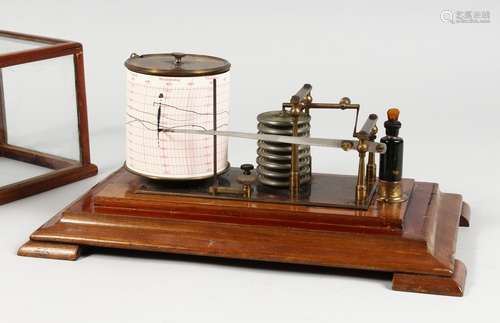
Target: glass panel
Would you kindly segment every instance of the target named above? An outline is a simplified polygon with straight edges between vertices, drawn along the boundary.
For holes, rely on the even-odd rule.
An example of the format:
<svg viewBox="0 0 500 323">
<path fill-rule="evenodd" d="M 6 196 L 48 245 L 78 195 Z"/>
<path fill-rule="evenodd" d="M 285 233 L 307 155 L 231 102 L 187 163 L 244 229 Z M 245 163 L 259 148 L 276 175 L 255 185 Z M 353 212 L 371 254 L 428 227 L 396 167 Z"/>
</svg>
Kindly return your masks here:
<svg viewBox="0 0 500 323">
<path fill-rule="evenodd" d="M 41 158 L 48 167 L 59 168 L 70 166 L 71 161 L 78 162 L 80 158 L 75 83 L 74 74 L 73 55 L 8 67 L 2 69 L 3 83 L 8 144 L 47 154 Z M 1 160 L 0 184 L 4 185 L 35 176 L 51 170 L 20 162 Z"/>
<path fill-rule="evenodd" d="M 36 150 L 42 152 L 77 160 L 80 154 L 79 149 L 76 98 L 73 59 L 73 55 L 8 67 L 3 69 L 3 77 L 8 139 L 9 144 Z"/>
<path fill-rule="evenodd" d="M 0 54 L 4 54 L 14 52 L 48 46 L 47 44 L 43 43 L 36 42 L 24 40 L 22 40 L 6 37 L 0 33 Z"/>
<path fill-rule="evenodd" d="M 53 171 L 50 169 L 46 168 L 10 159 L 2 157 L 0 157 L 0 167 L 1 171 L 0 180 L 0 187 L 6 185 L 14 183 L 37 176 Z"/>
</svg>

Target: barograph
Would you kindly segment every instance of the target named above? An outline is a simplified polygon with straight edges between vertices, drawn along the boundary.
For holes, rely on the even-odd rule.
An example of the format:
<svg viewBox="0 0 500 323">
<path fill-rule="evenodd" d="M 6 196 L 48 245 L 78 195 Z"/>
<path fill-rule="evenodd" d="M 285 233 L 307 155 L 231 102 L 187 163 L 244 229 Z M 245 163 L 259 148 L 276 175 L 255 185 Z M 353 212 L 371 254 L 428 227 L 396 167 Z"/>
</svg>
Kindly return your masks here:
<svg viewBox="0 0 500 323">
<path fill-rule="evenodd" d="M 88 246 L 154 251 L 169 253 L 383 271 L 393 273 L 393 290 L 462 296 L 466 273 L 464 264 L 454 258 L 458 226 L 468 226 L 470 211 L 460 195 L 440 192 L 438 184 L 413 180 L 403 176 L 404 157 L 404 109 L 390 108 L 384 116 L 368 114 L 362 119 L 360 104 L 342 95 L 331 102 L 315 102 L 311 84 L 304 84 L 273 108 L 255 115 L 255 132 L 230 131 L 230 114 L 238 114 L 230 106 L 230 65 L 227 60 L 211 56 L 173 52 L 165 54 L 132 54 L 126 61 L 126 160 L 123 166 L 32 234 L 31 240 L 19 249 L 19 255 L 73 260 L 78 258 L 81 249 Z M 343 138 L 317 138 L 310 135 L 317 110 L 326 110 L 333 114 L 340 110 L 352 110 L 354 129 Z M 339 154 L 350 154 L 358 172 L 351 175 L 315 172 L 315 157 L 310 148 L 315 146 L 330 147 L 332 160 Z M 247 139 L 248 149 L 255 150 L 255 158 L 241 165 L 230 165 L 227 141 L 234 137 Z"/>
</svg>

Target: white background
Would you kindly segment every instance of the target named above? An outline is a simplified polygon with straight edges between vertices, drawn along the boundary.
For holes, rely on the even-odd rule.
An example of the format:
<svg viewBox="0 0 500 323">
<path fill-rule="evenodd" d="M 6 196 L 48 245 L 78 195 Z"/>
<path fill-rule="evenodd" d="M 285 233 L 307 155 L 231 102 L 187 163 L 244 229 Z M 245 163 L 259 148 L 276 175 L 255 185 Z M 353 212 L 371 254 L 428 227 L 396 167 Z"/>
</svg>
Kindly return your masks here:
<svg viewBox="0 0 500 323">
<path fill-rule="evenodd" d="M 0 207 L 0 322 L 254 322 L 441 321 L 496 321 L 499 288 L 499 169 L 498 137 L 500 62 L 500 14 L 498 1 L 378 1 L 374 2 L 342 1 L 114 1 L 2 1 L 0 5 L 0 28 L 79 41 L 84 44 L 92 152 L 93 161 L 101 167 L 99 176 Z M 69 262 L 16 257 L 16 250 L 36 228 L 106 175 L 120 166 L 124 159 L 125 81 L 124 61 L 132 52 L 145 53 L 173 51 L 210 54 L 228 59 L 232 64 L 231 130 L 255 131 L 257 113 L 277 108 L 305 82 L 312 83 L 315 101 L 336 101 L 343 95 L 362 105 L 362 118 L 373 112 L 384 118 L 385 109 L 395 105 L 401 109 L 402 135 L 406 141 L 404 175 L 418 180 L 439 182 L 443 191 L 462 193 L 473 209 L 472 227 L 459 229 L 457 255 L 468 267 L 465 297 L 459 298 L 392 292 L 389 276 L 371 277 L 345 271 L 274 270 L 266 266 L 248 266 L 145 254 L 96 253 L 75 262 Z M 348 137 L 351 119 L 345 111 L 313 115 L 314 136 Z M 317 150 L 313 152 L 315 171 L 354 173 L 355 156 L 338 151 Z M 490 24 L 451 24 L 440 21 L 441 10 L 490 10 Z M 254 142 L 237 141 L 230 145 L 229 157 L 233 164 L 255 160 Z"/>
</svg>

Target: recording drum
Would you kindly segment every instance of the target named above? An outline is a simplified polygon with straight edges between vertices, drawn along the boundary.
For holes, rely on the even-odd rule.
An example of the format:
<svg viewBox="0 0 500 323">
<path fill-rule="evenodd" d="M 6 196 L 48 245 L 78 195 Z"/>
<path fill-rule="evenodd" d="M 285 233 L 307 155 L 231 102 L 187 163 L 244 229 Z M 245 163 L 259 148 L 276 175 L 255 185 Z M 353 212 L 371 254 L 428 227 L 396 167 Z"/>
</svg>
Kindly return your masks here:
<svg viewBox="0 0 500 323">
<path fill-rule="evenodd" d="M 214 120 L 217 130 L 227 130 L 229 121 L 230 64 L 226 60 L 211 56 L 175 53 L 168 54 L 132 55 L 125 63 L 127 70 L 127 105 L 126 144 L 127 150 L 126 165 L 129 170 L 143 176 L 156 179 L 185 180 L 213 177 L 215 164 L 218 172 L 223 172 L 229 165 L 227 159 L 227 136 L 217 136 L 217 151 L 214 164 L 214 141 L 213 136 L 167 132 L 168 129 L 185 129 L 214 130 Z"/>
</svg>

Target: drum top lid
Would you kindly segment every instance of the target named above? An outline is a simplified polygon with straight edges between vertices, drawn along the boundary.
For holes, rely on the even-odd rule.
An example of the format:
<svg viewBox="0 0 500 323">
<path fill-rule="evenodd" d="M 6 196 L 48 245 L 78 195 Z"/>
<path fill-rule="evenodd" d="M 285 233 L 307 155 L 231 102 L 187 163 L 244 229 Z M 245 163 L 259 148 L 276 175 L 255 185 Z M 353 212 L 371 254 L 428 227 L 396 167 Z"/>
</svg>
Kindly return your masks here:
<svg viewBox="0 0 500 323">
<path fill-rule="evenodd" d="M 162 76 L 187 77 L 212 75 L 219 74 L 226 72 L 230 69 L 230 63 L 224 59 L 216 57 L 204 55 L 188 54 L 173 52 L 174 53 L 153 54 L 139 55 L 134 53 L 126 60 L 125 65 L 129 70 L 144 74 Z"/>
</svg>

